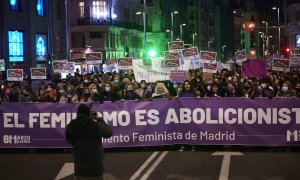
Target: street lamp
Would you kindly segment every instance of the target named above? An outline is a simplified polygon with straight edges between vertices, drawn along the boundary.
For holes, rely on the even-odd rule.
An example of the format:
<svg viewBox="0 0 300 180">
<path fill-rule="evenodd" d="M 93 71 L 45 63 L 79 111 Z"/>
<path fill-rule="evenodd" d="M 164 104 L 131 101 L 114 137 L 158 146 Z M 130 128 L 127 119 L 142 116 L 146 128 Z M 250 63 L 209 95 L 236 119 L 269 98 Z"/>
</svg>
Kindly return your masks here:
<svg viewBox="0 0 300 180">
<path fill-rule="evenodd" d="M 212 41 L 208 41 L 208 51 L 210 49 Z"/>
<path fill-rule="evenodd" d="M 174 25 L 174 14 L 177 14 L 178 12 L 179 11 L 175 11 L 171 12 L 171 41 L 173 41 L 173 37 Z"/>
<path fill-rule="evenodd" d="M 194 33 L 192 34 L 193 42 L 193 47 L 195 44 L 195 37 L 197 34 L 198 33 Z"/>
<path fill-rule="evenodd" d="M 145 56 L 146 46 L 147 41 L 146 26 L 146 0 L 143 0 L 144 4 L 144 11 L 142 12 L 136 12 L 137 15 L 143 14 L 143 19 L 144 33 L 144 54 Z"/>
<path fill-rule="evenodd" d="M 183 40 L 183 26 L 187 26 L 186 25 L 185 23 L 181 24 L 180 25 L 180 40 Z"/>
<path fill-rule="evenodd" d="M 166 32 L 167 33 L 171 33 L 171 30 L 167 29 Z"/>
<path fill-rule="evenodd" d="M 140 12 L 140 11 L 135 13 L 138 15 L 142 14 L 143 15 L 143 19 L 144 33 L 144 51 L 146 48 L 146 41 L 147 43 L 146 38 L 147 40 L 146 31 L 146 17 L 145 19 L 146 15 L 145 12 Z"/>
<path fill-rule="evenodd" d="M 222 60 L 223 62 L 221 63 L 224 63 L 225 56 L 224 55 L 225 50 L 226 46 L 227 45 L 222 45 Z"/>
<path fill-rule="evenodd" d="M 269 52 L 269 39 L 268 26 L 268 22 L 266 21 L 261 22 L 266 25 L 265 27 L 266 31 L 265 29 L 266 33 L 265 31 L 266 41 L 266 51 Z"/>
<path fill-rule="evenodd" d="M 265 37 L 265 33 L 263 32 L 259 32 L 260 35 L 261 33 L 262 43 L 262 47 L 263 51 L 262 49 L 262 56 L 264 60 L 265 50 L 265 40 L 264 42 Z"/>
<path fill-rule="evenodd" d="M 278 8 L 276 7 L 271 8 L 274 10 L 278 9 L 277 10 L 277 19 L 278 23 L 277 21 L 278 27 L 278 54 L 280 54 L 280 17 L 279 6 Z"/>
</svg>

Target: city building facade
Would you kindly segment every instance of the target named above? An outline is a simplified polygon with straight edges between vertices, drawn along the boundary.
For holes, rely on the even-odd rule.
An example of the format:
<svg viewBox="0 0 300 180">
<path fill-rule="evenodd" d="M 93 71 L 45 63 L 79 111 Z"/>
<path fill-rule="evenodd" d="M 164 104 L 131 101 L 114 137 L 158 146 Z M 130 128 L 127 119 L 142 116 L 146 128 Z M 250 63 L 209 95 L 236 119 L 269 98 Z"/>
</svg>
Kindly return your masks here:
<svg viewBox="0 0 300 180">
<path fill-rule="evenodd" d="M 284 32 L 288 42 L 286 46 L 285 45 L 286 51 L 288 47 L 292 53 L 300 55 L 300 3 L 291 3 L 293 4 L 286 5 L 284 9 L 284 23 L 285 25 Z"/>
<path fill-rule="evenodd" d="M 140 58 L 143 57 L 144 50 L 144 46 L 155 45 L 159 49 L 165 49 L 164 43 L 166 45 L 168 40 L 166 37 L 165 31 L 162 27 L 162 14 L 160 8 L 160 1 L 151 1 L 147 0 L 145 7 L 142 0 L 129 0 L 125 2 L 118 0 L 75 0 L 70 2 L 70 20 L 71 42 L 71 51 L 74 53 L 81 52 L 88 46 L 95 52 L 103 52 L 103 59 L 126 57 Z M 147 16 L 144 18 L 144 13 Z M 144 10 L 146 8 L 146 14 Z"/>
<path fill-rule="evenodd" d="M 64 0 L 10 0 L 1 2 L 1 10 L 0 15 L 1 23 L 1 42 L 0 59 L 4 59 L 6 69 L 11 68 L 19 68 L 24 69 L 24 73 L 28 75 L 31 67 L 46 67 L 48 62 L 52 61 L 52 59 L 59 59 L 66 58 L 65 39 L 65 31 Z"/>
</svg>

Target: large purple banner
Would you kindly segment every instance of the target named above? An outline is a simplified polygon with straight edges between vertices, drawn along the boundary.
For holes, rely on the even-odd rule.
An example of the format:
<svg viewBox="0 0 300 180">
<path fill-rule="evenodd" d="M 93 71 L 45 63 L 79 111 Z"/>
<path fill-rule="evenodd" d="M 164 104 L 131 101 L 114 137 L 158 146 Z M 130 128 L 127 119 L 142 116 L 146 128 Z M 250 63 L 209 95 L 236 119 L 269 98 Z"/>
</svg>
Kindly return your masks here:
<svg viewBox="0 0 300 180">
<path fill-rule="evenodd" d="M 92 108 L 113 128 L 114 136 L 108 139 L 103 139 L 104 147 L 121 147 L 150 146 L 179 144 L 210 145 L 238 145 L 279 146 L 300 146 L 300 98 L 266 99 L 264 98 L 249 99 L 243 98 L 200 99 L 192 98 L 180 98 L 171 100 L 165 99 L 161 99 L 150 101 L 142 101 L 106 102 L 102 104 L 94 103 Z M 40 148 L 58 148 L 71 147 L 66 142 L 64 138 L 65 127 L 76 115 L 77 104 L 27 103 L 8 103 L 0 105 L 0 148 L 19 148 L 23 147 Z"/>
</svg>

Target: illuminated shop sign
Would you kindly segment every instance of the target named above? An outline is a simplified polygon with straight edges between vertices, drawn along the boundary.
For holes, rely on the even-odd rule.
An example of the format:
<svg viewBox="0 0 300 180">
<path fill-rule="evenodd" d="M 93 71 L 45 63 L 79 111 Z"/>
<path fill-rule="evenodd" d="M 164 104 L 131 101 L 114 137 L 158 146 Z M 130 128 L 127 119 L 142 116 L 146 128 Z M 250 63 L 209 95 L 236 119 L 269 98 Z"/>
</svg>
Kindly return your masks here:
<svg viewBox="0 0 300 180">
<path fill-rule="evenodd" d="M 9 61 L 16 62 L 14 61 L 20 62 L 24 61 L 24 57 L 23 42 L 23 32 L 14 31 L 10 31 L 8 32 L 9 50 Z"/>
<path fill-rule="evenodd" d="M 46 60 L 47 50 L 47 36 L 45 35 L 37 34 L 36 37 L 36 53 L 37 59 L 38 61 L 42 61 Z"/>
<path fill-rule="evenodd" d="M 297 34 L 296 37 L 296 47 L 300 47 L 300 34 Z"/>
</svg>

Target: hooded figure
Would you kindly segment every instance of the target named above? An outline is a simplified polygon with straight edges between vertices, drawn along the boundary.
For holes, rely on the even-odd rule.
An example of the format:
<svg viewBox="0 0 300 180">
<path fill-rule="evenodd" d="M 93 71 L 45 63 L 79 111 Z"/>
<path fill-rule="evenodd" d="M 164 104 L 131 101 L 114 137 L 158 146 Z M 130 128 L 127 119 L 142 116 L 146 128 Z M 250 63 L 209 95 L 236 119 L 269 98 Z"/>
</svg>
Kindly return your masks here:
<svg viewBox="0 0 300 180">
<path fill-rule="evenodd" d="M 102 118 L 92 119 L 92 112 L 90 107 L 86 104 L 80 104 L 77 110 L 77 118 L 72 120 L 66 127 L 65 135 L 67 142 L 71 144 L 73 147 L 74 167 L 75 177 L 84 179 L 94 177 L 102 179 L 103 173 L 103 156 L 102 141 L 102 137 L 107 138 L 112 137 L 112 131 L 110 127 L 106 124 Z"/>
</svg>

